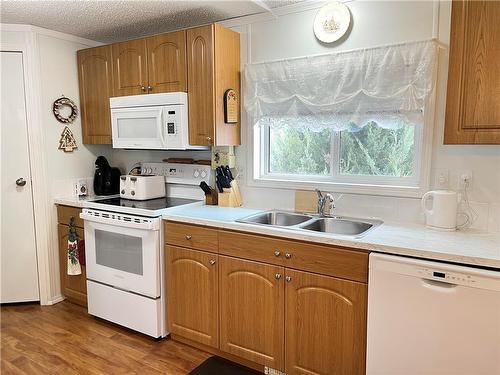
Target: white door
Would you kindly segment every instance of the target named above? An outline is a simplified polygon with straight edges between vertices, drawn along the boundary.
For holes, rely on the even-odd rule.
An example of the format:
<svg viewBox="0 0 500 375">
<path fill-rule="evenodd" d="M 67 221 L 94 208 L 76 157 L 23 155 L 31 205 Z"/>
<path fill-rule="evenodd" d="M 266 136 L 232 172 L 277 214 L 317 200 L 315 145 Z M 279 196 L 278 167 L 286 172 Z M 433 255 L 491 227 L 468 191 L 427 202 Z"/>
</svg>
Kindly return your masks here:
<svg viewBox="0 0 500 375">
<path fill-rule="evenodd" d="M 33 207 L 27 128 L 23 68 L 23 55 L 19 52 L 2 52 L 0 65 L 1 75 L 1 137 L 1 209 L 0 284 L 0 303 L 35 301 L 39 300 L 38 270 L 35 242 Z"/>
</svg>

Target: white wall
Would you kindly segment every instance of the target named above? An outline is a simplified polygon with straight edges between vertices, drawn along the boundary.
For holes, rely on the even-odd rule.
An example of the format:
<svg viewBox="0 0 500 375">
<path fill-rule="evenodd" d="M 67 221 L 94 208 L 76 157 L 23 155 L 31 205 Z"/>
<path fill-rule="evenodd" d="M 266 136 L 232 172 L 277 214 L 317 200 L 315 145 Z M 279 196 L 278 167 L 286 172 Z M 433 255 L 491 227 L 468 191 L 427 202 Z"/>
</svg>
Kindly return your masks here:
<svg viewBox="0 0 500 375">
<path fill-rule="evenodd" d="M 31 155 L 31 159 L 35 213 L 35 222 L 37 229 L 37 252 L 40 278 L 41 300 L 46 305 L 60 300 L 59 265 L 57 227 L 57 212 L 52 200 L 57 196 L 71 195 L 73 179 L 93 176 L 95 158 L 100 154 L 109 155 L 111 150 L 109 146 L 87 146 L 82 144 L 82 137 L 80 117 L 69 127 L 75 136 L 78 147 L 73 153 L 66 153 L 58 149 L 60 136 L 65 126 L 55 119 L 52 110 L 52 103 L 63 94 L 74 101 L 79 106 L 78 82 L 76 58 L 77 50 L 97 45 L 98 43 L 52 31 L 24 25 L 2 25 L 1 41 L 2 46 L 15 46 L 14 50 L 23 50 L 25 62 L 28 66 L 29 77 L 25 77 L 29 105 L 27 109 L 28 115 L 28 130 L 30 134 L 30 149 L 39 151 Z"/>
<path fill-rule="evenodd" d="M 451 3 L 447 1 L 438 2 L 426 1 L 352 1 L 347 3 L 352 15 L 353 24 L 351 33 L 339 43 L 327 46 L 316 40 L 311 29 L 317 8 L 283 15 L 273 20 L 257 21 L 253 18 L 250 25 L 241 24 L 232 28 L 242 33 L 242 66 L 247 62 L 257 62 L 324 53 L 437 37 L 447 47 L 449 42 Z M 473 227 L 480 230 L 500 231 L 500 146 L 443 146 L 443 134 L 448 58 L 447 50 L 440 53 L 437 95 L 437 103 L 433 142 L 431 188 L 444 187 L 435 185 L 435 175 L 443 169 L 450 173 L 448 188 L 458 189 L 458 176 L 463 171 L 473 171 L 473 179 L 470 197 L 480 216 Z M 423 222 L 419 199 L 343 194 L 337 203 L 337 213 L 380 216 L 386 220 L 400 220 L 412 222 Z M 294 190 L 249 187 L 245 180 L 250 167 L 247 147 L 249 138 L 248 125 L 243 123 L 243 146 L 237 148 L 238 168 L 242 181 L 245 204 L 256 207 L 294 209 Z M 230 20 L 227 25 L 236 25 L 239 20 Z"/>
</svg>

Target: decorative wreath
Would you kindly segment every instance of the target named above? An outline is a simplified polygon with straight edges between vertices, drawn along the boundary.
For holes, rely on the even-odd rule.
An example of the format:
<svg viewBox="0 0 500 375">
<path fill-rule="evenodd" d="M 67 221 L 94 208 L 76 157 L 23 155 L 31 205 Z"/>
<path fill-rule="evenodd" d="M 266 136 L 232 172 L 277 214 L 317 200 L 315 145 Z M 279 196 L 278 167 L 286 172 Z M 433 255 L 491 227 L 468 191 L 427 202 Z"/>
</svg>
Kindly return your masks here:
<svg viewBox="0 0 500 375">
<path fill-rule="evenodd" d="M 76 118 L 78 114 L 78 109 L 75 103 L 71 99 L 67 98 L 63 94 L 63 96 L 56 100 L 53 104 L 53 111 L 54 115 L 59 122 L 66 124 L 71 124 Z M 63 107 L 68 107 L 72 110 L 68 117 L 64 117 L 60 112 Z"/>
</svg>

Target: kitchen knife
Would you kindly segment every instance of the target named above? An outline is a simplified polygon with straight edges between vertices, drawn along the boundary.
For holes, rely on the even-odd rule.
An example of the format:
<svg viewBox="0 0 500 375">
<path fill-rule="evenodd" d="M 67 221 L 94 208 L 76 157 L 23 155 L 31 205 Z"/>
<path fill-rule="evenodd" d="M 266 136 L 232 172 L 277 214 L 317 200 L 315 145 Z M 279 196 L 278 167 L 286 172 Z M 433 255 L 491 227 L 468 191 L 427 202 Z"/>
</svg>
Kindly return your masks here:
<svg viewBox="0 0 500 375">
<path fill-rule="evenodd" d="M 200 188 L 204 191 L 205 195 L 211 194 L 211 189 L 205 181 L 201 181 L 199 187 L 200 185 Z"/>
</svg>

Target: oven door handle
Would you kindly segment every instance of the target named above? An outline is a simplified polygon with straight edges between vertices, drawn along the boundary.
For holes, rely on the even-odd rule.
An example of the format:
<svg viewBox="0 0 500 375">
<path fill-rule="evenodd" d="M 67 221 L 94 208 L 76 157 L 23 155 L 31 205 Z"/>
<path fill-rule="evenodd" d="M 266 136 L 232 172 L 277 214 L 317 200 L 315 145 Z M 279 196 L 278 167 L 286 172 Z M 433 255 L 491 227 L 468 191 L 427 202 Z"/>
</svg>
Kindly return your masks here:
<svg viewBox="0 0 500 375">
<path fill-rule="evenodd" d="M 80 214 L 80 218 L 86 221 L 99 223 L 117 226 L 130 228 L 134 229 L 155 230 L 159 230 L 160 223 L 160 219 L 155 218 L 153 219 L 146 219 L 138 217 L 128 215 L 124 215 L 111 213 L 104 214 L 113 217 L 103 217 L 101 213 L 96 214 L 92 212 L 86 212 L 84 211 Z"/>
</svg>

